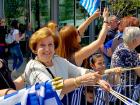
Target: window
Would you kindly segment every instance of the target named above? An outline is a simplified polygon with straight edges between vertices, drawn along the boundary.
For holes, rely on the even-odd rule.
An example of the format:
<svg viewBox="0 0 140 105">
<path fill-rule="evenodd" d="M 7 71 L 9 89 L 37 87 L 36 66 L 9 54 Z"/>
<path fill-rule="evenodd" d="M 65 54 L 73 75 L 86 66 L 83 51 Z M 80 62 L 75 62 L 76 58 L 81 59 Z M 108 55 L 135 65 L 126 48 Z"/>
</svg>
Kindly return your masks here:
<svg viewBox="0 0 140 105">
<path fill-rule="evenodd" d="M 67 25 L 67 24 L 74 25 L 74 0 L 59 0 L 59 24 L 61 27 Z"/>
</svg>

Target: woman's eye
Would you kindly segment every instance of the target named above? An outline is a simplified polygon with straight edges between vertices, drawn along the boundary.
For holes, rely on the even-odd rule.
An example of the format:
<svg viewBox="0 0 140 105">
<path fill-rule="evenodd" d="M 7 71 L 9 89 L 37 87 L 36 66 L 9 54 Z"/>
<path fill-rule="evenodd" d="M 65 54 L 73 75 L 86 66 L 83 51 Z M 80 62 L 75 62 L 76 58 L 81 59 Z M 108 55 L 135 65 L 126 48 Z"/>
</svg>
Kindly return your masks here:
<svg viewBox="0 0 140 105">
<path fill-rule="evenodd" d="M 45 44 L 42 44 L 39 46 L 44 47 L 45 47 Z"/>
<path fill-rule="evenodd" d="M 53 45 L 55 44 L 51 43 L 47 46 L 51 46 L 49 47 L 55 46 Z"/>
<path fill-rule="evenodd" d="M 98 65 L 102 65 L 102 63 L 98 63 Z"/>
</svg>

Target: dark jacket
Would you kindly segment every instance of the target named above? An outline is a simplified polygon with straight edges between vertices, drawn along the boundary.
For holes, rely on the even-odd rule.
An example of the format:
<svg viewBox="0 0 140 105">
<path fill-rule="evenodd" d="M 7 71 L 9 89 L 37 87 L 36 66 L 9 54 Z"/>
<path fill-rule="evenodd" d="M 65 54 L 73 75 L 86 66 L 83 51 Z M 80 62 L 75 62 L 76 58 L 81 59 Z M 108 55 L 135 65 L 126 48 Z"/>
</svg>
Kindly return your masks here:
<svg viewBox="0 0 140 105">
<path fill-rule="evenodd" d="M 1 64 L 2 62 L 2 67 L 0 69 L 0 89 L 2 89 L 11 88 L 16 89 L 15 86 L 15 85 L 12 79 L 11 78 L 11 72 L 8 67 L 5 61 L 1 59 L 0 60 Z"/>
</svg>

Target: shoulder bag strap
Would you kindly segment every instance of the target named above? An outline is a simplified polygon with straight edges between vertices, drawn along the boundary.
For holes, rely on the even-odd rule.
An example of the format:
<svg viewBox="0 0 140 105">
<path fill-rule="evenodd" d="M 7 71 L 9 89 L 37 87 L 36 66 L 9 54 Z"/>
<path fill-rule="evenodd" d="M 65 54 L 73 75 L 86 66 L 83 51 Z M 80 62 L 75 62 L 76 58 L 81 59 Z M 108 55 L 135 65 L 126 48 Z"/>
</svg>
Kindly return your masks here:
<svg viewBox="0 0 140 105">
<path fill-rule="evenodd" d="M 49 73 L 52 77 L 54 80 L 55 77 L 51 71 L 50 70 L 50 69 L 45 66 L 45 64 L 44 64 L 36 59 L 33 59 L 36 61 L 40 63 L 46 67 L 44 68 L 46 68 Z"/>
<path fill-rule="evenodd" d="M 54 80 L 55 77 L 52 72 L 51 72 L 49 68 L 46 67 L 47 71 L 48 71 Z"/>
</svg>

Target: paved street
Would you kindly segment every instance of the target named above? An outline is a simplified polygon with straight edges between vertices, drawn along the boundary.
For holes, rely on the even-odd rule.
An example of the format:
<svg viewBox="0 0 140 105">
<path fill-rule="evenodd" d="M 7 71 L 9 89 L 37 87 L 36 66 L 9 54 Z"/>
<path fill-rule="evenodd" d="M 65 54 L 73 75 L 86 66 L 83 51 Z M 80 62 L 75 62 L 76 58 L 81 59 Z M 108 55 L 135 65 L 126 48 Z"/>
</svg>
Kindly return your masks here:
<svg viewBox="0 0 140 105">
<path fill-rule="evenodd" d="M 24 72 L 26 64 L 27 62 L 25 57 L 24 60 L 24 61 L 22 65 L 19 69 L 18 71 L 21 71 L 16 74 L 18 75 L 14 75 L 14 78 L 12 79 L 14 79 Z M 11 59 L 8 60 L 8 65 L 10 69 L 11 71 L 12 69 L 13 60 Z"/>
</svg>

